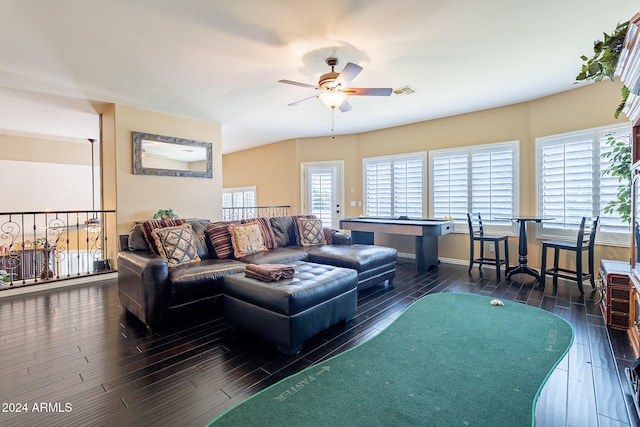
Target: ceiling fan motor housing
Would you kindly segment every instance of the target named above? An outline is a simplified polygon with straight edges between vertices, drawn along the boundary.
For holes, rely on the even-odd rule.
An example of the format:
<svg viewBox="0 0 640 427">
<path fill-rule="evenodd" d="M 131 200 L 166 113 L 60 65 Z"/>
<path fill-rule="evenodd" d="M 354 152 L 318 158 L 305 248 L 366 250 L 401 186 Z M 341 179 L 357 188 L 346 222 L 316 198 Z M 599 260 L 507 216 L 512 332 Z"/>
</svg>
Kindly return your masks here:
<svg viewBox="0 0 640 427">
<path fill-rule="evenodd" d="M 334 83 L 340 73 L 335 72 L 334 68 L 338 63 L 340 61 L 336 58 L 327 58 L 326 61 L 327 65 L 331 66 L 331 72 L 323 74 L 320 78 L 318 86 L 324 89 L 330 89 L 335 87 Z"/>
<path fill-rule="evenodd" d="M 330 89 L 334 87 L 334 83 L 337 78 L 340 74 L 335 72 L 331 71 L 333 72 L 326 73 L 321 76 L 319 80 L 319 87 L 323 88 L 324 89 Z"/>
</svg>

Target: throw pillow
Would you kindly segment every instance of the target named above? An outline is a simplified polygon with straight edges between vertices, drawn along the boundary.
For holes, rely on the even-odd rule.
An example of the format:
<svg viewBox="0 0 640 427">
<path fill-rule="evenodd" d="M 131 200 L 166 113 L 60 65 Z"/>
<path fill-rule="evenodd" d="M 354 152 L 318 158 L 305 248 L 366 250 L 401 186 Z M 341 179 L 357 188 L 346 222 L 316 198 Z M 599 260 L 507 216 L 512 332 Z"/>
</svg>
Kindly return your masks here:
<svg viewBox="0 0 640 427">
<path fill-rule="evenodd" d="M 293 233 L 294 245 L 300 245 L 301 237 L 300 226 L 299 228 L 298 218 L 307 219 L 316 219 L 318 218 L 314 215 L 294 215 L 293 217 L 292 215 L 293 223 Z"/>
<path fill-rule="evenodd" d="M 182 225 L 186 223 L 186 220 L 182 219 L 158 219 L 156 220 L 150 220 L 146 221 L 142 224 L 142 228 L 145 239 L 147 242 L 151 251 L 159 256 L 159 252 L 155 244 L 154 237 L 151 232 L 155 229 Z"/>
<path fill-rule="evenodd" d="M 206 228 L 211 243 L 218 258 L 222 259 L 231 258 L 233 255 L 233 249 L 229 227 L 232 222 L 226 221 L 222 221 L 211 224 L 208 224 Z"/>
<path fill-rule="evenodd" d="M 247 224 L 229 224 L 229 230 L 231 237 L 232 244 L 234 251 L 234 257 L 239 258 L 256 253 L 266 251 L 267 249 L 263 242 L 259 225 L 256 223 L 251 223 Z"/>
<path fill-rule="evenodd" d="M 169 267 L 173 267 L 178 265 L 200 261 L 200 257 L 198 256 L 194 233 L 190 224 L 183 224 L 175 227 L 156 228 L 151 231 L 160 256 L 167 260 Z"/>
<path fill-rule="evenodd" d="M 294 222 L 293 217 L 289 216 L 283 217 L 270 217 L 270 223 L 275 236 L 278 247 L 292 246 L 297 245 L 297 241 L 295 239 L 295 226 Z"/>
<path fill-rule="evenodd" d="M 302 246 L 309 246 L 326 244 L 326 239 L 325 239 L 321 219 L 313 219 L 298 217 L 295 218 L 298 226 L 299 238 L 299 244 Z"/>
<path fill-rule="evenodd" d="M 141 223 L 136 224 L 130 229 L 128 239 L 128 249 L 132 251 L 137 251 L 135 250 L 144 251 L 151 251 L 150 245 L 148 243 L 144 235 L 143 228 Z"/>
<path fill-rule="evenodd" d="M 272 228 L 269 218 L 260 217 L 258 218 L 244 219 L 240 222 L 243 224 L 252 223 L 258 223 L 262 236 L 263 242 L 267 249 L 277 248 L 277 244 L 276 237 Z"/>
</svg>

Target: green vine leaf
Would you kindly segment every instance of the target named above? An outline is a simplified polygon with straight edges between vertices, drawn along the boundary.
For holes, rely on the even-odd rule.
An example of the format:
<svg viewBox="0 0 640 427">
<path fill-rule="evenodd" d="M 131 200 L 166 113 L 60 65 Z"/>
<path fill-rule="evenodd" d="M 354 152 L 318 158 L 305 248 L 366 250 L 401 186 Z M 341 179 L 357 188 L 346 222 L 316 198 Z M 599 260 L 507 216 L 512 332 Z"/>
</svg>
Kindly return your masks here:
<svg viewBox="0 0 640 427">
<path fill-rule="evenodd" d="M 611 160 L 611 165 L 607 168 L 603 170 L 601 175 L 607 175 L 618 178 L 619 184 L 616 195 L 616 199 L 610 201 L 604 209 L 604 212 L 608 214 L 618 214 L 623 222 L 630 224 L 631 220 L 631 153 L 631 134 L 619 138 L 614 132 L 607 135 L 606 144 L 612 147 L 612 151 L 602 153 L 602 157 Z"/>
<path fill-rule="evenodd" d="M 614 81 L 616 68 L 622 51 L 624 42 L 628 29 L 629 21 L 618 24 L 611 35 L 603 33 L 603 40 L 596 40 L 594 43 L 594 55 L 590 58 L 584 55 L 581 56 L 583 63 L 581 70 L 576 77 L 576 81 L 587 81 L 589 80 L 598 82 L 606 78 Z M 622 91 L 622 101 L 616 110 L 614 115 L 616 119 L 624 108 L 628 94 L 628 90 L 625 86 Z"/>
</svg>

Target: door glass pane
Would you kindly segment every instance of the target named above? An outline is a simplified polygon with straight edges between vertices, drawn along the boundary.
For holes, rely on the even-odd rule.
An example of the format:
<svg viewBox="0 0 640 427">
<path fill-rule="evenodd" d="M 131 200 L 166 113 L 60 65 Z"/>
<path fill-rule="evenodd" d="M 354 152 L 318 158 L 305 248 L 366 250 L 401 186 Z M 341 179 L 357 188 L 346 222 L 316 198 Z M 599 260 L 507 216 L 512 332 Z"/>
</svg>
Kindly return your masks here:
<svg viewBox="0 0 640 427">
<path fill-rule="evenodd" d="M 335 204 L 333 200 L 334 179 L 334 170 L 331 168 L 311 168 L 309 171 L 309 213 L 315 215 L 322 220 L 324 227 L 333 227 L 333 213 Z"/>
</svg>

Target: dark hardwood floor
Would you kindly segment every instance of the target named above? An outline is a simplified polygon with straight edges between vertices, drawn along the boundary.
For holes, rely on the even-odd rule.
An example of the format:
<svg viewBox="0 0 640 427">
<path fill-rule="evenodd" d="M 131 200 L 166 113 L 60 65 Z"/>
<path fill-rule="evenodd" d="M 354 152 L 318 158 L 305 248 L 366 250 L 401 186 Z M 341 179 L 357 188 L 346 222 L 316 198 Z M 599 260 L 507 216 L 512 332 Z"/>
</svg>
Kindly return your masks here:
<svg viewBox="0 0 640 427">
<path fill-rule="evenodd" d="M 389 324 L 413 301 L 430 293 L 445 292 L 475 293 L 528 304 L 553 312 L 569 321 L 575 328 L 575 341 L 568 355 L 555 370 L 541 393 L 537 411 L 537 426 L 640 426 L 624 375 L 624 367 L 631 365 L 635 358 L 625 333 L 607 329 L 593 295 L 580 296 L 576 284 L 560 283 L 557 290 L 549 283 L 545 289 L 535 288 L 527 276 L 518 281 L 496 283 L 494 270 L 486 267 L 482 276 L 475 267 L 470 276 L 465 266 L 442 264 L 438 271 L 417 275 L 413 263 L 405 260 L 399 265 L 397 277 L 392 286 L 377 286 L 360 293 L 355 321 L 345 325 L 338 325 L 307 342 L 299 354 L 288 358 L 279 354 L 269 345 L 247 336 L 230 333 L 221 316 L 176 327 L 157 334 L 148 333 L 136 319 L 126 315 L 119 304 L 116 280 L 110 280 L 44 293 L 0 298 L 0 426 L 72 426 L 103 425 L 152 426 L 203 425 L 252 394 L 308 366 L 367 340 Z"/>
</svg>

